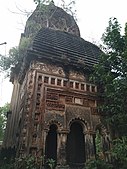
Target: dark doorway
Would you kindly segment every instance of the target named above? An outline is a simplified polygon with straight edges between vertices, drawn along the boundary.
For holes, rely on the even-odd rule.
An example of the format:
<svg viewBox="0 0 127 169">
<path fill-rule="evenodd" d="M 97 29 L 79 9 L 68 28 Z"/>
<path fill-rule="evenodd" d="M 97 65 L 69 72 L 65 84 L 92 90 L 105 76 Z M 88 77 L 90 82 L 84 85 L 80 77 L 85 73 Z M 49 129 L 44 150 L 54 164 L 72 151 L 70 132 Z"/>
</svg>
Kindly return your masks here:
<svg viewBox="0 0 127 169">
<path fill-rule="evenodd" d="M 70 128 L 70 133 L 68 134 L 67 141 L 66 151 L 67 153 L 67 163 L 71 166 L 80 166 L 84 165 L 85 161 L 85 142 L 84 138 L 83 129 L 80 123 L 79 122 L 76 122 L 72 123 L 72 124 Z"/>
<path fill-rule="evenodd" d="M 55 160 L 55 163 L 57 163 L 57 126 L 53 124 L 53 125 L 50 126 L 50 130 L 49 131 L 46 139 L 45 152 L 46 160 L 51 159 Z"/>
</svg>

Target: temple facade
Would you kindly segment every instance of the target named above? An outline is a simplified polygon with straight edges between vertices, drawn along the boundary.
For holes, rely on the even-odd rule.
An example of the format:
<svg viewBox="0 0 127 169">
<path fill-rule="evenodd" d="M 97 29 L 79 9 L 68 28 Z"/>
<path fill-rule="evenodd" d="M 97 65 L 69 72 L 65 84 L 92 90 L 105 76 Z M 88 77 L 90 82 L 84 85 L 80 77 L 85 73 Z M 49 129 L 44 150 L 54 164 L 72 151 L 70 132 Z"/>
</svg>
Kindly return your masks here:
<svg viewBox="0 0 127 169">
<path fill-rule="evenodd" d="M 104 144 L 107 145 L 108 136 L 107 131 L 101 123 L 99 115 L 97 111 L 97 106 L 100 101 L 98 97 L 98 87 L 89 81 L 89 78 L 93 70 L 93 66 L 98 63 L 98 57 L 102 52 L 97 46 L 81 38 L 78 27 L 73 18 L 61 9 L 52 4 L 52 9 L 53 15 L 49 22 L 50 26 L 46 27 L 43 23 L 40 29 L 34 37 L 30 46 L 25 53 L 17 73 L 15 67 L 12 71 L 11 80 L 14 86 L 12 96 L 10 111 L 8 114 L 8 120 L 3 147 L 7 149 L 13 149 L 17 157 L 27 156 L 27 155 L 31 154 L 35 156 L 43 156 L 45 160 L 50 159 L 54 159 L 57 167 L 62 166 L 79 167 L 83 167 L 88 160 L 96 157 L 96 132 L 99 131 L 102 138 L 102 146 L 105 150 Z M 31 32 L 28 22 L 27 23 L 24 34 L 20 37 L 28 37 Z M 32 21 L 36 24 L 37 21 L 36 10 L 27 21 Z M 43 22 L 43 14 L 41 20 Z"/>
</svg>

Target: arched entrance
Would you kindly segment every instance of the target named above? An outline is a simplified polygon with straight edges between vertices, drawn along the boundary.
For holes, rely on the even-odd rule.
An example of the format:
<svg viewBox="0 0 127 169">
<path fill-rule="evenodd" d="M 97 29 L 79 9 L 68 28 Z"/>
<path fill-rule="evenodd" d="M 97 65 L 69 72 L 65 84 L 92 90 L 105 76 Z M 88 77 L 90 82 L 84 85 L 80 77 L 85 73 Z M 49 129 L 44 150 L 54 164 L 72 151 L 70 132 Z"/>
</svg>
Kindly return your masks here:
<svg viewBox="0 0 127 169">
<path fill-rule="evenodd" d="M 51 159 L 55 160 L 55 163 L 57 163 L 57 126 L 54 124 L 53 123 L 50 127 L 50 129 L 46 138 L 45 149 L 45 154 L 46 160 Z"/>
<path fill-rule="evenodd" d="M 76 121 L 72 123 L 70 127 L 70 133 L 68 134 L 67 141 L 66 151 L 67 153 L 67 163 L 71 166 L 75 165 L 79 166 L 84 164 L 85 162 L 85 141 L 83 131 L 83 129 L 81 125 L 78 121 Z"/>
</svg>

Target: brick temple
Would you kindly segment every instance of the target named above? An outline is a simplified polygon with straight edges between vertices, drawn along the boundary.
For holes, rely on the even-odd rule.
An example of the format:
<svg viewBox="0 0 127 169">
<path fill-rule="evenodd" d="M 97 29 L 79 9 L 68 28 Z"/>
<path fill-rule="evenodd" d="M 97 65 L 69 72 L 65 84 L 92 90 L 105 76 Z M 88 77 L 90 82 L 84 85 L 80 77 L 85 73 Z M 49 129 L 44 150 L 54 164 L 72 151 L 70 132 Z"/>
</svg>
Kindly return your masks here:
<svg viewBox="0 0 127 169">
<path fill-rule="evenodd" d="M 28 19 L 24 32 L 21 37 L 21 39 L 24 37 L 29 38 L 29 36 L 34 30 L 34 26 L 30 27 L 30 21 L 35 24 L 41 23 L 41 27 L 39 31 L 37 31 L 29 47 L 25 52 L 21 64 L 12 69 L 11 80 L 14 86 L 13 89 L 10 112 L 8 112 L 8 118 L 4 141 L 3 145 L 4 149 L 11 150 L 15 153 L 15 156 L 20 157 L 31 154 L 35 156 L 43 156 L 47 159 L 54 159 L 57 167 L 62 166 L 79 167 L 83 167 L 88 160 L 96 157 L 96 133 L 98 129 L 102 137 L 102 143 L 104 144 L 107 138 L 107 132 L 101 123 L 99 114 L 97 112 L 97 105 L 99 104 L 98 91 L 97 86 L 89 81 L 89 78 L 93 70 L 93 66 L 98 63 L 98 58 L 102 52 L 97 46 L 81 38 L 80 35 L 79 29 L 74 19 L 62 9 L 52 4 L 48 12 L 53 15 L 48 21 L 48 26 L 44 19 L 45 17 L 43 12 L 38 16 L 38 6 Z"/>
</svg>

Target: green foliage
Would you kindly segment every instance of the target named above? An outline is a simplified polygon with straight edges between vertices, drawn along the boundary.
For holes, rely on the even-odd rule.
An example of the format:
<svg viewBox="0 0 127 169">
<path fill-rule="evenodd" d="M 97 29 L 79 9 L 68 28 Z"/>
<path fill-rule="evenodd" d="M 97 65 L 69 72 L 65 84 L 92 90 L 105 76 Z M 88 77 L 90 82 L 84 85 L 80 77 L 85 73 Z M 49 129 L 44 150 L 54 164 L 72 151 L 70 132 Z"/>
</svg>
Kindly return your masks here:
<svg viewBox="0 0 127 169">
<path fill-rule="evenodd" d="M 47 163 L 50 168 L 51 169 L 53 169 L 55 165 L 55 160 L 51 159 L 49 159 L 48 158 Z"/>
<path fill-rule="evenodd" d="M 113 158 L 113 164 L 115 169 L 126 169 L 127 165 L 127 137 L 124 136 L 124 137 L 113 140 L 113 146 L 112 144 L 111 154 Z"/>
<path fill-rule="evenodd" d="M 37 5 L 44 4 L 50 4 L 48 3 L 52 2 L 52 0 L 34 0 L 35 4 L 39 4 Z"/>
<path fill-rule="evenodd" d="M 1 166 L 0 164 L 0 169 L 14 169 L 14 160 L 13 159 L 9 160 L 6 158 L 5 158 L 1 161 L 0 162 Z"/>
<path fill-rule="evenodd" d="M 127 132 L 126 128 L 127 124 L 127 112 L 126 114 L 127 108 L 127 23 L 125 26 L 125 30 L 124 35 L 121 35 L 121 27 L 116 18 L 110 18 L 108 27 L 106 28 L 106 32 L 103 34 L 102 39 L 104 44 L 104 48 L 105 53 L 100 56 L 100 60 L 98 65 L 95 66 L 95 69 L 93 77 L 94 82 L 99 86 L 98 91 L 99 89 L 100 97 L 103 101 L 103 105 L 102 103 L 99 107 L 99 111 L 102 116 L 102 121 L 110 127 L 111 134 L 113 141 L 111 150 L 110 155 L 111 153 L 113 169 L 125 169 L 127 165 Z M 92 168 L 97 168 L 97 164 L 101 162 L 98 158 L 96 162 L 93 161 L 89 164 L 94 167 Z"/>
<path fill-rule="evenodd" d="M 30 34 L 26 37 L 22 37 L 21 39 L 18 47 L 12 47 L 14 48 L 10 49 L 9 54 L 8 56 L 4 56 L 0 55 L 0 71 L 4 71 L 8 73 L 8 75 L 12 67 L 16 67 L 17 66 L 19 68 L 23 58 L 26 53 L 27 50 L 30 46 L 34 37 L 39 30 L 41 29 L 42 25 L 41 15 L 43 14 L 43 23 L 44 21 L 47 25 L 48 28 L 49 26 L 49 20 L 51 19 L 54 12 L 52 12 L 51 7 L 54 3 L 53 0 L 34 0 L 34 1 L 38 6 L 37 5 L 38 10 L 37 19 L 38 21 L 40 18 L 40 22 L 33 21 L 29 21 L 27 25 L 29 28 L 29 30 Z M 75 2 L 75 0 L 70 0 L 69 4 L 66 4 L 64 0 L 61 0 L 61 6 L 65 11 L 69 13 L 73 16 L 75 17 L 75 11 L 73 11 Z"/>
<path fill-rule="evenodd" d="M 14 159 L 9 160 L 6 158 L 3 159 L 1 163 L 0 169 L 40 169 L 41 164 L 42 166 L 42 162 L 43 158 L 42 157 L 38 157 L 38 158 L 34 156 L 30 155 L 29 156 L 16 158 Z"/>
<path fill-rule="evenodd" d="M 34 169 L 38 169 L 39 167 L 39 163 L 38 165 L 36 157 L 29 155 L 30 156 L 20 158 L 16 158 L 15 161 L 14 165 L 16 169 L 17 168 L 19 167 L 19 168 Z"/>
<path fill-rule="evenodd" d="M 104 161 L 101 157 L 100 155 L 99 157 L 99 153 L 98 151 L 97 158 L 95 159 L 93 159 L 87 162 L 86 165 L 86 169 L 126 169 L 127 167 L 127 138 L 126 136 L 122 136 L 124 137 L 118 138 L 113 140 L 112 145 L 110 152 L 110 154 L 112 158 L 111 164 L 108 163 Z"/>
<path fill-rule="evenodd" d="M 96 153 L 99 154 L 102 152 L 102 145 L 101 136 L 98 130 L 96 133 L 95 145 L 96 143 Z"/>
<path fill-rule="evenodd" d="M 107 163 L 103 160 L 99 158 L 91 160 L 86 163 L 86 169 L 113 169 L 112 165 Z"/>
<path fill-rule="evenodd" d="M 116 18 L 114 18 L 109 20 L 109 25 L 106 30 L 106 31 L 103 35 L 103 42 L 105 46 L 105 54 L 103 54 L 100 58 L 99 64 L 95 66 L 95 70 L 93 78 L 96 84 L 97 83 L 100 87 L 101 91 L 100 91 L 102 99 L 103 99 L 104 103 L 100 107 L 100 113 L 105 117 L 106 121 L 115 132 L 114 134 L 117 135 L 126 135 L 127 133 L 125 129 L 126 128 L 127 120 L 127 116 L 126 112 L 127 108 L 127 47 L 126 42 L 127 44 L 127 33 L 125 32 L 125 34 L 123 35 L 120 34 L 120 26 Z M 126 32 L 127 28 L 125 26 L 125 30 Z M 121 128 L 123 132 L 124 130 L 124 133 L 121 132 Z"/>
<path fill-rule="evenodd" d="M 29 27 L 29 31 L 31 32 L 28 36 L 28 41 L 26 38 L 26 41 L 30 42 L 27 44 L 30 44 L 31 43 L 33 38 L 35 37 L 36 33 L 40 30 L 42 26 L 41 25 L 41 21 L 40 23 L 36 23 L 36 21 L 35 20 L 31 20 L 27 22 L 27 27 Z"/>
<path fill-rule="evenodd" d="M 9 160 L 6 158 L 3 159 L 1 164 L 0 169 L 40 169 L 40 166 L 45 165 L 43 164 L 44 160 L 44 157 L 40 156 L 41 157 L 31 156 L 33 155 L 29 155 L 25 157 L 21 157 Z M 48 159 L 46 162 L 50 168 L 51 169 L 53 169 L 55 165 L 55 160 L 51 159 Z"/>
<path fill-rule="evenodd" d="M 20 59 L 18 47 L 15 47 L 11 48 L 9 52 L 9 56 L 4 56 L 0 55 L 0 71 L 4 71 L 8 72 L 11 68 L 12 67 L 13 67 L 17 64 L 18 64 Z"/>
<path fill-rule="evenodd" d="M 109 49 L 110 51 L 113 50 L 111 51 L 119 53 L 123 52 L 125 45 L 125 41 L 123 36 L 121 36 L 121 27 L 116 18 L 110 18 L 109 21 L 109 25 L 106 29 L 106 32 L 103 34 L 102 39 L 108 50 Z"/>
<path fill-rule="evenodd" d="M 6 125 L 6 119 L 7 121 L 6 116 L 6 114 L 9 110 L 9 104 L 7 103 L 2 107 L 0 107 L 0 141 L 2 141 L 3 140 L 4 132 Z"/>
<path fill-rule="evenodd" d="M 15 65 L 20 64 L 26 52 L 26 51 L 30 45 L 32 40 L 32 38 L 31 37 L 27 38 L 26 37 L 22 37 L 20 43 L 21 44 L 17 47 L 14 47 L 9 50 L 9 56 L 4 56 L 0 55 L 0 70 L 3 71 L 9 72 L 11 68 L 17 66 Z"/>
<path fill-rule="evenodd" d="M 29 46 L 30 46 L 32 39 L 31 37 L 27 38 L 28 37 L 22 37 L 20 41 L 19 50 L 18 48 L 20 56 L 21 54 L 25 53 Z"/>
</svg>

